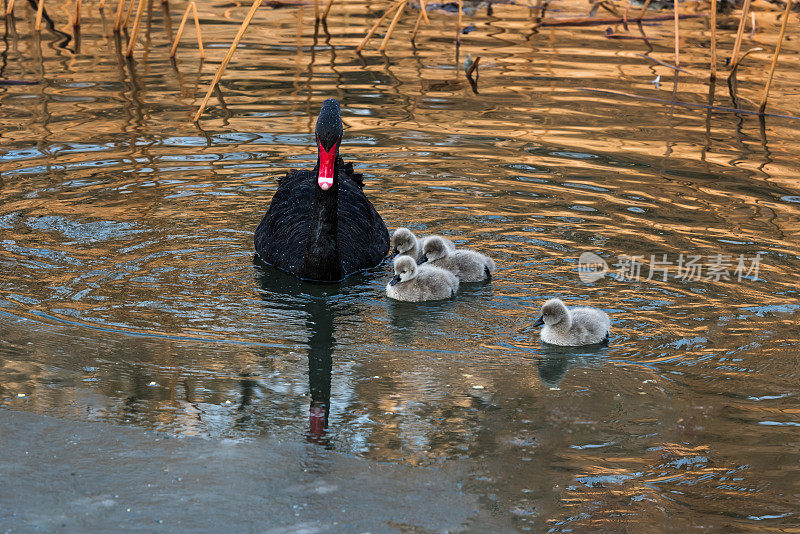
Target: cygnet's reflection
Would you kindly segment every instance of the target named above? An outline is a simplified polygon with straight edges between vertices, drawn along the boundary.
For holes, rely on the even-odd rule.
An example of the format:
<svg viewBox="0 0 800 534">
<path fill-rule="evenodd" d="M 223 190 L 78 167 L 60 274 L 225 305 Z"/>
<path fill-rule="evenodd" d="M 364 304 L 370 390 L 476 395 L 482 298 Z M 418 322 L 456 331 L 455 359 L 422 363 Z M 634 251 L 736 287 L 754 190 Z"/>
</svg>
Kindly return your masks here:
<svg viewBox="0 0 800 534">
<path fill-rule="evenodd" d="M 580 347 L 563 347 L 542 343 L 542 356 L 535 359 L 541 383 L 550 388 L 557 388 L 571 368 L 580 367 L 588 367 L 600 364 L 602 360 L 602 354 L 607 345 L 599 344 Z"/>
<path fill-rule="evenodd" d="M 493 298 L 493 289 L 490 283 L 467 283 L 461 285 L 457 294 L 451 299 L 420 302 L 405 302 L 387 299 L 387 310 L 391 336 L 398 345 L 410 345 L 423 330 L 427 330 L 444 322 L 450 318 L 462 316 L 470 317 L 470 310 Z"/>
</svg>

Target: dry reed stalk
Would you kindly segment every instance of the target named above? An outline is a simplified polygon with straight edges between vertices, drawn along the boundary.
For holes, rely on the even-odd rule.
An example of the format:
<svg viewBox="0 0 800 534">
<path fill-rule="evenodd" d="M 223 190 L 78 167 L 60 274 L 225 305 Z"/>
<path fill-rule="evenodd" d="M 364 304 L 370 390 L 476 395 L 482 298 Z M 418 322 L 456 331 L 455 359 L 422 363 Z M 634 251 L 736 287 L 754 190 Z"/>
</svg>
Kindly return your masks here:
<svg viewBox="0 0 800 534">
<path fill-rule="evenodd" d="M 386 49 L 389 40 L 408 2 L 408 0 L 404 0 L 400 5 L 397 10 L 390 24 L 382 42 L 379 48 L 379 51 L 383 51 Z"/>
<path fill-rule="evenodd" d="M 460 40 L 462 24 L 463 12 L 463 0 L 458 0 L 458 17 L 457 26 L 456 43 L 460 45 Z"/>
<path fill-rule="evenodd" d="M 170 57 L 174 57 L 178 47 L 190 10 L 192 11 L 196 29 L 198 45 L 201 59 L 205 57 L 200 25 L 196 5 L 194 1 L 191 1 L 187 6 L 178 29 L 177 33 L 170 51 Z"/>
<path fill-rule="evenodd" d="M 334 0 L 328 0 L 328 2 L 323 12 L 322 17 L 323 20 L 327 19 L 330 10 L 332 6 Z"/>
<path fill-rule="evenodd" d="M 739 66 L 749 54 L 760 51 L 763 51 L 764 49 L 760 47 L 756 47 L 747 51 L 741 55 L 737 61 L 733 66 L 729 77 L 733 77 L 735 73 Z"/>
<path fill-rule="evenodd" d="M 80 27 L 81 23 L 81 4 L 82 0 L 75 0 L 75 16 L 73 23 L 73 27 Z"/>
<path fill-rule="evenodd" d="M 679 19 L 678 0 L 674 0 L 674 23 L 675 45 L 675 64 L 678 68 L 680 66 L 679 55 Z"/>
<path fill-rule="evenodd" d="M 172 22 L 171 17 L 170 11 L 170 7 L 169 3 L 162 3 L 161 6 L 163 14 L 164 20 L 164 28 L 166 31 L 167 37 L 167 41 L 170 42 L 174 41 L 174 37 L 175 33 Z"/>
<path fill-rule="evenodd" d="M 537 32 L 541 24 L 542 18 L 543 0 L 537 0 L 535 5 L 531 13 L 535 12 L 536 14 L 534 18 L 531 30 L 531 34 L 526 37 L 526 40 L 529 40 L 533 34 Z"/>
<path fill-rule="evenodd" d="M 173 44 L 170 51 L 170 57 L 174 57 L 175 55 L 190 12 L 191 10 L 193 13 L 195 22 L 200 53 L 201 58 L 204 58 L 204 52 L 200 30 L 199 21 L 195 1 L 190 1 L 185 11 L 176 34 Z"/>
<path fill-rule="evenodd" d="M 379 19 L 379 20 L 375 22 L 362 41 L 356 48 L 356 52 L 360 53 L 361 51 L 368 42 L 374 33 L 380 25 L 386 18 L 392 12 L 399 7 L 400 3 L 396 2 L 393 6 L 388 9 Z"/>
<path fill-rule="evenodd" d="M 661 65 L 679 72 L 682 72 L 688 74 L 693 74 L 689 71 L 684 69 L 670 64 L 649 56 L 645 54 L 639 53 L 637 55 L 646 59 L 652 61 Z"/>
<path fill-rule="evenodd" d="M 131 15 L 133 11 L 135 0 L 131 0 L 131 2 L 125 16 L 124 20 L 122 24 L 122 28 L 127 28 L 130 20 Z"/>
<path fill-rule="evenodd" d="M 35 27 L 34 27 L 36 31 L 40 31 L 44 5 L 44 0 L 39 0 L 37 8 L 36 18 L 35 23 Z"/>
<path fill-rule="evenodd" d="M 122 19 L 122 15 L 126 0 L 119 0 L 115 16 L 114 31 L 116 34 L 120 31 Z"/>
<path fill-rule="evenodd" d="M 243 35 L 253 18 L 258 8 L 264 0 L 255 0 L 252 5 L 247 15 L 239 29 L 228 51 L 214 77 L 199 109 L 193 119 L 193 122 L 198 122 L 203 113 L 214 90 L 231 59 Z"/>
<path fill-rule="evenodd" d="M 415 40 L 418 30 L 419 27 L 423 18 L 423 14 L 421 11 L 417 18 L 415 25 L 413 29 L 410 41 L 413 43 Z"/>
<path fill-rule="evenodd" d="M 421 13 L 422 13 L 426 24 L 430 24 L 430 21 L 427 14 L 427 0 L 420 0 L 420 7 Z"/>
<path fill-rule="evenodd" d="M 767 103 L 768 96 L 781 47 L 785 34 L 791 8 L 791 0 L 786 0 L 786 8 L 784 14 L 778 39 L 772 60 L 763 96 L 759 109 L 759 114 L 764 114 Z"/>
<path fill-rule="evenodd" d="M 320 20 L 319 0 L 314 0 L 315 20 Z"/>
<path fill-rule="evenodd" d="M 651 2 L 651 0 L 646 0 L 639 15 L 638 20 L 641 21 L 645 14 L 648 7 Z"/>
<path fill-rule="evenodd" d="M 536 12 L 537 17 L 539 17 L 541 13 L 542 9 L 543 0 L 537 0 L 536 3 L 533 8 L 532 11 Z"/>
<path fill-rule="evenodd" d="M 477 70 L 481 57 L 477 56 L 466 72 L 466 77 L 471 77 L 473 73 Z"/>
<path fill-rule="evenodd" d="M 741 17 L 733 50 L 729 63 L 731 67 L 733 71 L 733 65 L 737 64 L 745 23 L 750 6 L 751 0 L 744 0 Z"/>
<path fill-rule="evenodd" d="M 710 15 L 711 35 L 710 49 L 711 55 L 711 72 L 710 77 L 713 82 L 716 78 L 717 51 L 716 48 L 716 24 L 717 4 L 717 0 L 711 0 L 711 11 Z"/>
<path fill-rule="evenodd" d="M 750 38 L 754 40 L 756 28 L 756 21 L 755 12 L 751 11 L 750 13 L 751 17 L 751 29 Z"/>
<path fill-rule="evenodd" d="M 134 49 L 140 26 L 142 14 L 144 10 L 144 5 L 146 0 L 140 0 L 138 5 L 133 27 L 126 52 L 126 57 L 132 57 Z"/>
<path fill-rule="evenodd" d="M 15 0 L 9 0 L 5 14 L 6 16 L 10 16 L 13 12 L 14 4 L 15 4 Z"/>
<path fill-rule="evenodd" d="M 203 45 L 200 25 L 198 12 L 194 2 L 191 2 L 193 7 L 193 12 L 197 38 L 200 55 L 201 59 L 205 58 L 204 48 Z"/>
</svg>

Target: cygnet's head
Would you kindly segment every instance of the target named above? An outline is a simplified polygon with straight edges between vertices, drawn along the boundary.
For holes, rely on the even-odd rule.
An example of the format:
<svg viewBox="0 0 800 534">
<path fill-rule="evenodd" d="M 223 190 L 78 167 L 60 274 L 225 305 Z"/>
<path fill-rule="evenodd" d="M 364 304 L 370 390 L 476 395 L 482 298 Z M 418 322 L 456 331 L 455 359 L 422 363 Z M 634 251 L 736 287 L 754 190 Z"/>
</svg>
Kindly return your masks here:
<svg viewBox="0 0 800 534">
<path fill-rule="evenodd" d="M 399 282 L 405 282 L 414 278 L 417 276 L 417 266 L 413 258 L 404 254 L 394 259 L 394 269 L 395 275 L 388 284 L 393 286 Z"/>
<path fill-rule="evenodd" d="M 422 254 L 418 262 L 420 264 L 430 261 L 435 261 L 445 256 L 449 253 L 449 249 L 444 239 L 440 236 L 430 236 L 425 242 L 423 247 Z"/>
<path fill-rule="evenodd" d="M 533 326 L 540 326 L 544 324 L 551 326 L 558 324 L 568 318 L 569 313 L 567 308 L 561 299 L 551 299 L 545 302 L 541 309 L 542 315 Z"/>
<path fill-rule="evenodd" d="M 406 254 L 414 248 L 416 244 L 416 236 L 407 228 L 402 227 L 396 229 L 393 234 L 391 239 L 392 251 L 392 255 Z"/>
</svg>

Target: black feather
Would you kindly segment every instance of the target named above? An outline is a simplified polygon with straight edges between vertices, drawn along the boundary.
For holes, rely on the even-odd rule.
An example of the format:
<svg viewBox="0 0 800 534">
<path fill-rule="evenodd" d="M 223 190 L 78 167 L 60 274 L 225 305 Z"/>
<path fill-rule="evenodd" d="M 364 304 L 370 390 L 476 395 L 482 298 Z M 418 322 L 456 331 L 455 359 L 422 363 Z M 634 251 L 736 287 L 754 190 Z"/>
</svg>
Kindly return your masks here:
<svg viewBox="0 0 800 534">
<path fill-rule="evenodd" d="M 338 163 L 343 164 L 343 168 L 345 173 L 349 175 L 354 181 L 358 185 L 363 188 L 364 184 L 363 179 L 363 174 L 354 172 L 353 165 L 351 162 L 343 163 L 340 157 Z"/>
<path fill-rule="evenodd" d="M 389 238 L 388 231 L 382 219 L 364 193 L 362 175 L 353 172 L 352 163 L 345 164 L 340 157 L 337 161 L 338 212 L 337 243 L 330 246 L 338 246 L 339 265 L 316 265 L 313 273 L 305 272 L 302 277 L 315 280 L 335 281 L 355 272 L 378 265 L 385 258 L 389 248 Z M 292 170 L 281 179 L 267 212 L 262 219 L 255 232 L 255 248 L 261 259 L 277 268 L 299 277 L 304 263 L 308 263 L 307 244 L 310 228 L 319 221 L 319 214 L 314 211 L 314 199 L 317 175 L 316 171 Z"/>
</svg>

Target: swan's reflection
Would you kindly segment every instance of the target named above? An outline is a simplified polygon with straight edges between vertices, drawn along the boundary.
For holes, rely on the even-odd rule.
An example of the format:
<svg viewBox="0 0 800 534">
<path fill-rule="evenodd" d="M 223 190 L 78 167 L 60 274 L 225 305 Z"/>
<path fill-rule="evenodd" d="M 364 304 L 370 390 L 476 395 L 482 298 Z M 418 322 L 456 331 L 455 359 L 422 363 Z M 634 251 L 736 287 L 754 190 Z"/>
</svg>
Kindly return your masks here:
<svg viewBox="0 0 800 534">
<path fill-rule="evenodd" d="M 311 393 L 309 441 L 318 444 L 327 446 L 327 431 L 330 408 L 332 364 L 332 356 L 335 339 L 334 334 L 335 327 L 332 312 L 329 308 L 327 298 L 320 297 L 307 306 L 308 316 L 306 323 L 311 334 L 308 343 L 309 388 Z"/>
<path fill-rule="evenodd" d="M 276 307 L 300 310 L 306 314 L 306 325 L 309 332 L 308 344 L 308 371 L 311 400 L 309 414 L 309 430 L 307 436 L 309 442 L 328 447 L 330 446 L 327 434 L 330 409 L 333 349 L 335 341 L 335 313 L 332 303 L 334 296 L 338 294 L 341 284 L 324 284 L 304 282 L 296 278 L 263 263 L 257 257 L 254 261 L 257 277 L 262 290 L 261 297 Z"/>
<path fill-rule="evenodd" d="M 237 409 L 239 414 L 234 423 L 234 428 L 239 429 L 245 428 L 251 423 L 252 416 L 248 409 L 256 393 L 258 382 L 250 377 L 252 373 L 245 372 L 240 375 L 239 385 L 240 389 L 240 403 Z"/>
</svg>

